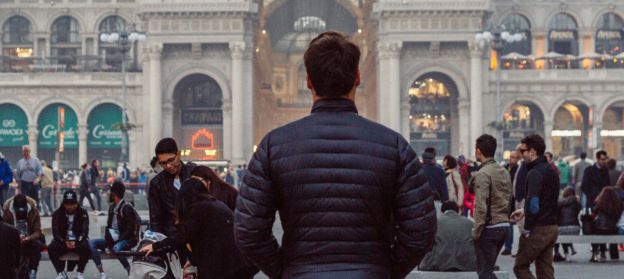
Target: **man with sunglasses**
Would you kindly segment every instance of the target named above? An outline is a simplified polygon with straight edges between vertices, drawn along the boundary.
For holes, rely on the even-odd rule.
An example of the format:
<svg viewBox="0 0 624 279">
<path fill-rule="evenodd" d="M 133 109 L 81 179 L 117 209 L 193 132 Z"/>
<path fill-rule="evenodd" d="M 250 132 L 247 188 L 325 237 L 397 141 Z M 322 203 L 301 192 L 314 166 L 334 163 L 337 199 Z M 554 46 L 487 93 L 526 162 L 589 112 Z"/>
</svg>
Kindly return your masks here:
<svg viewBox="0 0 624 279">
<path fill-rule="evenodd" d="M 181 187 L 182 182 L 190 178 L 190 174 L 195 167 L 193 164 L 184 164 L 181 160 L 181 154 L 174 139 L 170 138 L 163 138 L 157 145 L 155 149 L 156 156 L 158 159 L 157 163 L 164 169 L 150 181 L 148 196 L 149 196 L 148 202 L 149 206 L 151 230 L 169 236 L 175 235 L 178 230 L 176 223 L 175 205 L 178 193 Z"/>
</svg>

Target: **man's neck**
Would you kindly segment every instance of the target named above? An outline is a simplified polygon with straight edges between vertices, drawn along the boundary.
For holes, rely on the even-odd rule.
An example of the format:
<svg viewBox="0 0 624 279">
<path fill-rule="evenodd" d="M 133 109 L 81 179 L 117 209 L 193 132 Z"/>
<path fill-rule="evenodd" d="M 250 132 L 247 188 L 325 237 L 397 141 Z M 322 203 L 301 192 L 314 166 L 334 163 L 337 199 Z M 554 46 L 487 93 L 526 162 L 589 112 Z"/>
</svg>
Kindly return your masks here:
<svg viewBox="0 0 624 279">
<path fill-rule="evenodd" d="M 31 157 L 29 156 L 25 156 L 24 159 L 27 160 L 31 159 Z"/>
<path fill-rule="evenodd" d="M 486 162 L 495 159 L 492 157 L 483 157 L 478 161 L 483 164 L 484 163 Z"/>
</svg>

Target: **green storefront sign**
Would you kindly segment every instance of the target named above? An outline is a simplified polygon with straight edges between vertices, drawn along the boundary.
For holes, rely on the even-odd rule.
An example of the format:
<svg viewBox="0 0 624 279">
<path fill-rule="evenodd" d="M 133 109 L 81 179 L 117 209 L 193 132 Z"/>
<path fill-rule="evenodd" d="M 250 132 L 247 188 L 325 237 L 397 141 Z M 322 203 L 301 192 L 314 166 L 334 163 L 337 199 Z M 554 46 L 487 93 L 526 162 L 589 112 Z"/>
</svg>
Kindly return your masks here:
<svg viewBox="0 0 624 279">
<path fill-rule="evenodd" d="M 63 129 L 64 135 L 64 148 L 78 148 L 78 142 L 77 125 L 78 121 L 75 112 L 68 106 L 61 104 L 52 104 L 45 108 L 40 115 L 38 121 L 38 127 L 39 131 L 38 144 L 38 148 L 56 148 L 57 143 L 58 121 L 58 108 L 61 107 L 65 109 L 65 125 Z"/>
<path fill-rule="evenodd" d="M 102 104 L 95 107 L 90 114 L 87 122 L 89 131 L 88 140 L 88 148 L 121 148 L 122 136 L 122 131 L 111 129 L 111 126 L 115 123 L 121 122 L 121 108 L 114 104 Z"/>
<path fill-rule="evenodd" d="M 12 147 L 26 145 L 28 144 L 28 139 L 27 130 L 28 120 L 26 115 L 21 108 L 12 104 L 2 104 L 0 107 L 0 147 Z"/>
</svg>

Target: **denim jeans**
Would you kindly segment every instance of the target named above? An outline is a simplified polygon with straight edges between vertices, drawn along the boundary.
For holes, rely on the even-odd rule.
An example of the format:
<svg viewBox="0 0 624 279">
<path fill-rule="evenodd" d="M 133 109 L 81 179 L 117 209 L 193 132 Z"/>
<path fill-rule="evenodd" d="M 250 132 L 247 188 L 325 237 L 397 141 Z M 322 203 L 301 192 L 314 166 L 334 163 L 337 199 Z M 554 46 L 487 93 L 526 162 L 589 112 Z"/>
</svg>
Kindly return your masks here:
<svg viewBox="0 0 624 279">
<path fill-rule="evenodd" d="M 21 193 L 26 196 L 32 198 L 36 202 L 38 209 L 40 209 L 39 198 L 39 187 L 38 185 L 34 185 L 33 182 L 29 182 L 23 181 L 21 183 Z"/>
<path fill-rule="evenodd" d="M 91 252 L 93 261 L 96 265 L 96 267 L 101 268 L 102 264 L 98 249 L 104 251 L 107 247 L 107 242 L 103 239 L 93 239 L 89 241 L 89 245 Z M 119 242 L 112 247 L 114 252 L 124 251 L 131 250 L 126 240 Z M 125 270 L 130 270 L 130 265 L 126 257 L 120 256 L 118 258 Z"/>
<path fill-rule="evenodd" d="M 43 211 L 45 215 L 50 215 L 54 212 L 51 200 L 53 194 L 53 190 L 55 190 L 51 187 L 44 187 L 40 189 L 42 213 Z"/>
<path fill-rule="evenodd" d="M 498 255 L 500 252 L 509 235 L 509 227 L 499 227 L 497 228 L 484 228 L 478 240 L 474 242 L 475 252 L 477 261 L 477 273 L 480 279 L 494 279 L 498 278 L 494 274 L 494 267 L 496 263 Z"/>
</svg>

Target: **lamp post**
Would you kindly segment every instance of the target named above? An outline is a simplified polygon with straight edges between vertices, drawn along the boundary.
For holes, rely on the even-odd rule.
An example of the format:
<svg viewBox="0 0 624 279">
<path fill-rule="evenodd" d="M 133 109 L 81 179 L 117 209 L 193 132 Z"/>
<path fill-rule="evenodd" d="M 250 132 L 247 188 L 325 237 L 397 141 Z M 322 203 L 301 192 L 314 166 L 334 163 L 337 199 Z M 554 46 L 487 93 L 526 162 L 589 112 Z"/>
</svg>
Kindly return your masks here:
<svg viewBox="0 0 624 279">
<path fill-rule="evenodd" d="M 519 33 L 511 34 L 507 31 L 505 31 L 505 27 L 502 25 L 499 27 L 477 33 L 475 37 L 477 41 L 490 43 L 490 48 L 496 51 L 496 120 L 497 126 L 502 124 L 501 99 L 501 78 L 500 71 L 501 67 L 500 62 L 500 52 L 504 50 L 505 46 L 512 43 L 521 41 L 523 36 Z M 502 129 L 498 127 L 496 137 L 497 142 L 496 155 L 495 159 L 499 162 L 503 161 L 502 151 L 503 147 L 502 142 Z"/>
<path fill-rule="evenodd" d="M 146 40 L 146 36 L 144 32 L 133 31 L 129 34 L 125 31 L 118 32 L 114 30 L 110 33 L 104 32 L 100 34 L 100 40 L 104 42 L 113 43 L 117 43 L 117 50 L 122 54 L 122 95 L 122 125 L 121 129 L 122 133 L 122 139 L 121 154 L 119 160 L 120 163 L 125 163 L 128 159 L 128 147 L 127 136 L 128 130 L 126 126 L 126 80 L 125 73 L 126 75 L 125 57 L 126 53 L 131 49 L 133 43 L 137 41 L 141 42 Z"/>
</svg>

